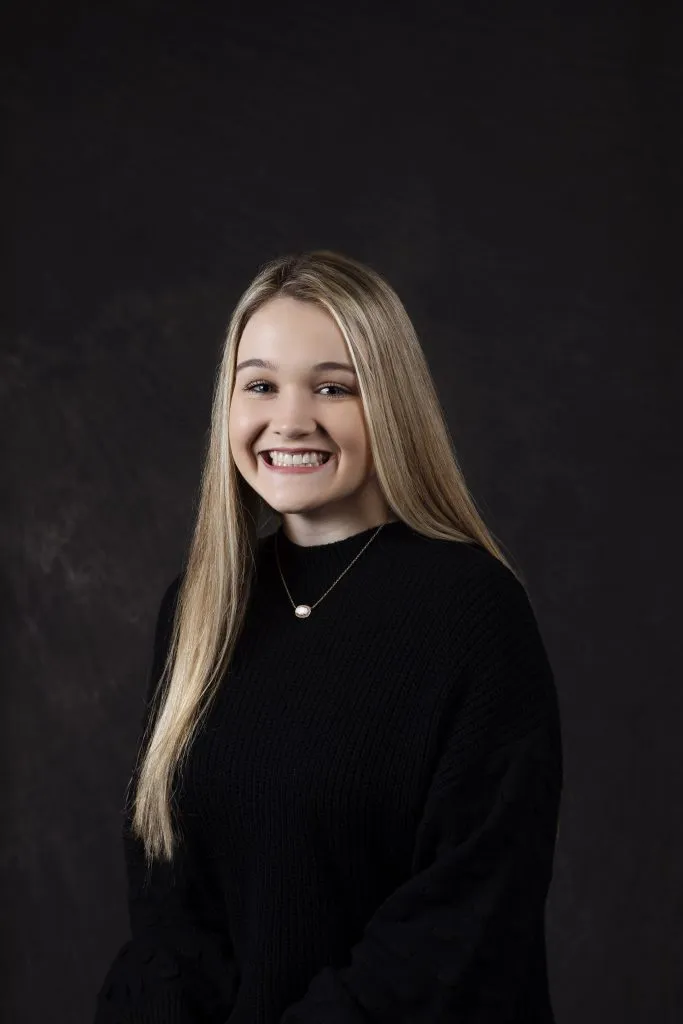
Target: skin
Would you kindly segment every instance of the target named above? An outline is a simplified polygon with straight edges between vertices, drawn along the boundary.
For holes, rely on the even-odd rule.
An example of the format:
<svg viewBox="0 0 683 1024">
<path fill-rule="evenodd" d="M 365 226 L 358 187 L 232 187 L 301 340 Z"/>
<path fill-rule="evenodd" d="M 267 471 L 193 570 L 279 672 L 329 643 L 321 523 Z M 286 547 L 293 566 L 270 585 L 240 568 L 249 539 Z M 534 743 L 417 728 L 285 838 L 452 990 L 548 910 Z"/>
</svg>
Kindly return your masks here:
<svg viewBox="0 0 683 1024">
<path fill-rule="evenodd" d="M 260 308 L 247 322 L 238 346 L 236 379 L 229 412 L 230 449 L 237 468 L 248 484 L 274 509 L 283 515 L 283 530 L 288 539 L 304 547 L 338 541 L 382 523 L 395 520 L 379 488 L 371 456 L 362 401 L 343 336 L 329 314 L 317 306 L 279 295 Z M 311 475 L 276 473 L 263 464 L 259 451 L 285 447 L 326 450 L 334 453 L 327 466 Z M 314 370 L 314 363 L 333 361 L 350 365 L 351 370 Z M 275 370 L 252 366 L 240 369 L 241 362 L 255 358 L 278 364 Z"/>
</svg>

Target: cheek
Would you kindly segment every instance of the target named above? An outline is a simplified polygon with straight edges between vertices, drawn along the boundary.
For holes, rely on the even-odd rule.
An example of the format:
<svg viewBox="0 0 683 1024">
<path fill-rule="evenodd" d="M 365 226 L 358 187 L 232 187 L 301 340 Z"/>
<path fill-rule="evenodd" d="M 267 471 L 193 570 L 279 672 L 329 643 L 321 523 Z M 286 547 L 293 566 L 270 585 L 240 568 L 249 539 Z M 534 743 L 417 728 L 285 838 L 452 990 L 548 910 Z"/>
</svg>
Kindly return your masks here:
<svg viewBox="0 0 683 1024">
<path fill-rule="evenodd" d="M 345 447 L 357 451 L 367 446 L 367 431 L 361 407 L 352 410 L 345 408 L 343 413 L 336 422 L 330 424 L 330 430 L 335 436 L 341 448 Z"/>
<path fill-rule="evenodd" d="M 247 411 L 241 408 L 239 402 L 236 402 L 231 405 L 229 415 L 229 428 L 231 437 L 236 444 L 243 443 L 248 440 L 249 432 L 252 426 L 252 421 Z"/>
<path fill-rule="evenodd" d="M 232 406 L 229 413 L 228 420 L 229 446 L 232 455 L 236 462 L 243 464 L 247 456 L 246 451 L 249 441 L 249 437 L 245 418 L 236 407 Z"/>
<path fill-rule="evenodd" d="M 339 439 L 341 449 L 353 453 L 356 457 L 364 455 L 368 449 L 368 437 L 362 424 L 357 424 L 350 428 L 345 430 Z"/>
</svg>

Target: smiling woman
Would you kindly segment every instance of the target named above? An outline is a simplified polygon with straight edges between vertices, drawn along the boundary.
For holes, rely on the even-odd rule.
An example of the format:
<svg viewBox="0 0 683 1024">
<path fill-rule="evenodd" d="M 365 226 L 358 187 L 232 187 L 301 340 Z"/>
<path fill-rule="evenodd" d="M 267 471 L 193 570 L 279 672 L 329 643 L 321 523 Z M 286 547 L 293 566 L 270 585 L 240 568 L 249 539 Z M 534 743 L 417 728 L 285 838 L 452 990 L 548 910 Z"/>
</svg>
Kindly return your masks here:
<svg viewBox="0 0 683 1024">
<path fill-rule="evenodd" d="M 301 545 L 340 539 L 367 526 L 388 520 L 391 514 L 375 473 L 362 401 L 355 380 L 354 366 L 348 362 L 346 342 L 334 319 L 318 305 L 284 295 L 270 299 L 251 315 L 242 333 L 237 354 L 236 384 L 230 405 L 229 434 L 232 456 L 241 476 L 266 503 L 284 517 L 286 535 Z M 259 452 L 280 452 L 274 463 L 258 458 Z M 268 378 L 252 379 L 254 368 L 268 369 Z M 314 452 L 328 453 L 331 457 L 318 465 Z M 337 382 L 328 378 L 334 370 Z"/>
<path fill-rule="evenodd" d="M 160 603 L 140 749 L 126 807 L 125 843 L 132 936 L 112 964 L 99 995 L 95 1024 L 395 1024 L 399 1021 L 552 1024 L 545 956 L 544 907 L 552 873 L 562 780 L 561 730 L 554 678 L 525 588 L 486 527 L 465 484 L 421 346 L 399 296 L 374 270 L 338 253 L 319 251 L 272 261 L 260 270 L 233 310 L 217 380 L 197 517 L 188 557 Z"/>
</svg>

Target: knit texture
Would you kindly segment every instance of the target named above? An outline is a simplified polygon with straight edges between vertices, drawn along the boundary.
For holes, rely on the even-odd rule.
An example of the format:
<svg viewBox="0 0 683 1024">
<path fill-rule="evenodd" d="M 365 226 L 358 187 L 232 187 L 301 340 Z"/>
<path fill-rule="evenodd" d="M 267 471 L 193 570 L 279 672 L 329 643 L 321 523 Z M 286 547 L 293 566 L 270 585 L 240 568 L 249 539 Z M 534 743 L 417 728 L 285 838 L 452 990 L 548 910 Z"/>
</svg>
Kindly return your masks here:
<svg viewBox="0 0 683 1024">
<path fill-rule="evenodd" d="M 371 543 L 307 619 L 297 619 L 278 572 L 273 535 L 258 541 L 255 584 L 239 644 L 178 781 L 176 809 L 183 840 L 173 864 L 145 869 L 141 846 L 124 826 L 132 936 L 111 966 L 98 997 L 95 1024 L 553 1024 L 548 987 L 544 913 L 552 873 L 563 779 L 560 715 L 553 675 L 527 593 L 510 571 L 479 545 L 426 538 L 399 520 L 329 544 L 299 547 L 278 530 L 277 543 L 284 578 L 294 601 L 314 605 L 371 537 Z M 179 577 L 164 594 L 158 618 L 147 702 L 149 712 L 167 644 Z"/>
</svg>

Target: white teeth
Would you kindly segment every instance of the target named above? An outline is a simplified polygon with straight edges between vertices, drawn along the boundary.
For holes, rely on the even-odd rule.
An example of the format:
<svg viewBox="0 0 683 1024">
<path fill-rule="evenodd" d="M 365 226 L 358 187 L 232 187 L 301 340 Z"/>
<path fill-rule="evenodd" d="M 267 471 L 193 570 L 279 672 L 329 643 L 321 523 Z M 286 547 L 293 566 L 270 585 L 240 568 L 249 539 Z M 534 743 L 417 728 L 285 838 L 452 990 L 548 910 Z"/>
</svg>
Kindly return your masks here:
<svg viewBox="0 0 683 1024">
<path fill-rule="evenodd" d="M 321 465 L 329 458 L 329 454 L 324 455 L 319 453 L 312 452 L 298 453 L 296 454 L 271 451 L 269 453 L 273 464 L 281 466 L 306 465 Z"/>
</svg>

